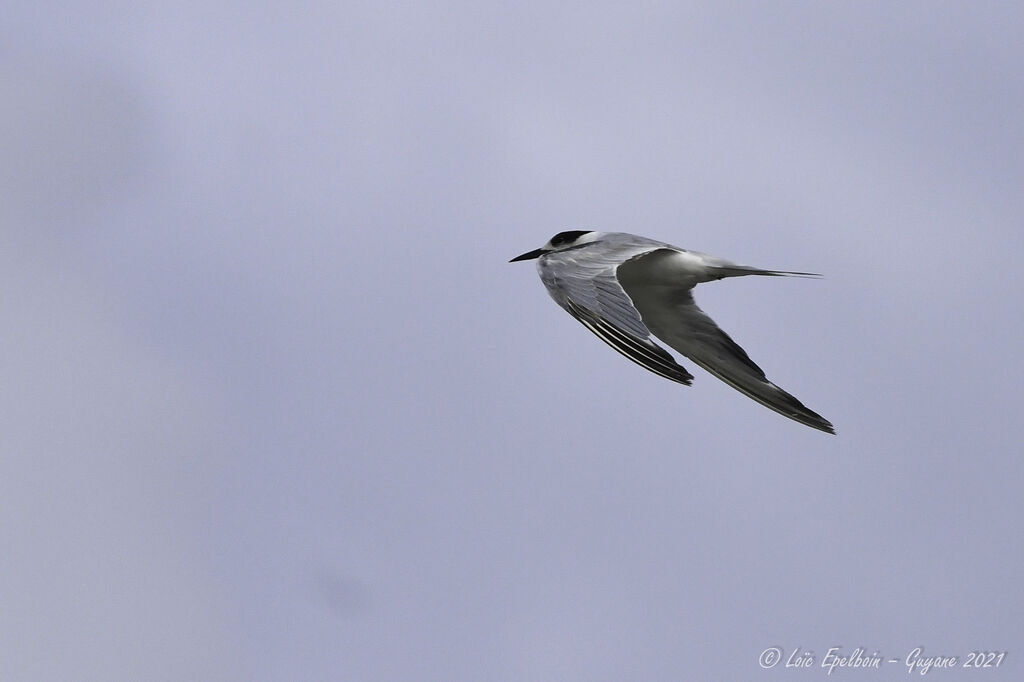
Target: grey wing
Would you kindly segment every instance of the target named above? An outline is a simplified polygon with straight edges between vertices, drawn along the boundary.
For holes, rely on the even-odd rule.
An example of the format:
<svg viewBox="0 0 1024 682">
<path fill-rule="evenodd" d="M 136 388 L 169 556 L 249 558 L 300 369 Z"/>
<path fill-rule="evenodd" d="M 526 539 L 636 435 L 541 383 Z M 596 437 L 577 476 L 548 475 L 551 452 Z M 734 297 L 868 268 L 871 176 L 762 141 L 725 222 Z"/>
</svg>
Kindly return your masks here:
<svg viewBox="0 0 1024 682">
<path fill-rule="evenodd" d="M 737 344 L 707 315 L 697 306 L 692 296 L 692 289 L 670 288 L 655 285 L 645 279 L 645 272 L 636 266 L 638 261 L 632 261 L 620 268 L 619 278 L 625 291 L 629 293 L 646 325 L 655 336 L 723 381 L 766 407 L 807 426 L 834 434 L 834 428 L 830 422 L 805 406 L 796 398 L 768 380 L 762 369 L 754 363 L 743 349 Z"/>
<path fill-rule="evenodd" d="M 641 338 L 623 330 L 589 310 L 577 305 L 570 298 L 565 305 L 570 314 L 606 343 L 629 359 L 654 373 L 671 380 L 687 385 L 691 384 L 693 377 L 684 368 L 677 364 L 669 353 L 647 338 Z"/>
<path fill-rule="evenodd" d="M 682 314 L 680 322 L 693 330 L 685 341 L 671 345 L 684 355 L 726 383 L 763 405 L 802 424 L 830 433 L 835 434 L 832 424 L 820 415 L 809 409 L 796 398 L 767 379 L 765 373 L 749 358 L 748 354 L 723 331 L 696 305 L 691 296 L 688 305 L 677 308 Z"/>
<path fill-rule="evenodd" d="M 538 265 L 542 280 L 556 302 L 604 342 L 629 359 L 656 374 L 685 385 L 691 385 L 693 376 L 677 363 L 669 353 L 650 339 L 650 333 L 629 298 L 616 279 L 615 270 L 619 259 L 598 259 L 589 254 L 585 263 L 579 263 L 571 252 L 547 256 Z"/>
</svg>

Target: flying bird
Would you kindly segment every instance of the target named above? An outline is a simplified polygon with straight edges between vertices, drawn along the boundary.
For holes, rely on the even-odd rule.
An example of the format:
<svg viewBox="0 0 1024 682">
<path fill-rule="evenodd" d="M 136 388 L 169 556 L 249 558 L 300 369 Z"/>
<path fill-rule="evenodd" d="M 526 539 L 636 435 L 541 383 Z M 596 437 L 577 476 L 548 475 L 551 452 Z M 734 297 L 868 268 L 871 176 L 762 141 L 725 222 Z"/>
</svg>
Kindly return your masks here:
<svg viewBox="0 0 1024 682">
<path fill-rule="evenodd" d="M 658 339 L 737 390 L 765 406 L 797 422 L 834 435 L 833 424 L 767 379 L 764 372 L 695 302 L 691 291 L 697 284 L 732 277 L 751 275 L 821 277 L 812 273 L 766 270 L 738 264 L 721 258 L 626 233 L 573 230 L 559 233 L 542 247 L 513 258 L 510 262 L 537 259 L 537 270 L 551 297 L 566 311 L 619 353 L 654 373 L 688 386 L 694 377 L 651 337 Z"/>
</svg>

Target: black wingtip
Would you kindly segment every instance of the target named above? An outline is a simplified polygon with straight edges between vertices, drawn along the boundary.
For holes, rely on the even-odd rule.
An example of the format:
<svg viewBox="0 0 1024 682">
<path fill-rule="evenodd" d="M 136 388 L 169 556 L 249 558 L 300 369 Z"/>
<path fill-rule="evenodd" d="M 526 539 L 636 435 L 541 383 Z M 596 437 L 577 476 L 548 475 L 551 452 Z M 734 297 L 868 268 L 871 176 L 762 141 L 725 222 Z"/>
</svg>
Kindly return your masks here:
<svg viewBox="0 0 1024 682">
<path fill-rule="evenodd" d="M 787 414 L 790 418 L 800 423 L 810 427 L 832 435 L 836 435 L 836 431 L 831 423 L 820 415 L 801 405 L 802 410 L 792 414 Z"/>
</svg>

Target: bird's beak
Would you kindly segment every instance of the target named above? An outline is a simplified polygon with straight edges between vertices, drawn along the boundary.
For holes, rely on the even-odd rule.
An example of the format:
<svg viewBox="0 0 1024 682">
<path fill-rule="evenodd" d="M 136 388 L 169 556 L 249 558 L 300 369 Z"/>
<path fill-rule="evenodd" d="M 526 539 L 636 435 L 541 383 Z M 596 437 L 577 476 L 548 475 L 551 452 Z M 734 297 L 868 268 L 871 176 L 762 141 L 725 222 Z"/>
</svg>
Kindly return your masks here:
<svg viewBox="0 0 1024 682">
<path fill-rule="evenodd" d="M 510 260 L 509 263 L 514 262 L 533 259 L 537 258 L 545 253 L 544 249 L 537 249 L 532 251 L 525 253 Z"/>
</svg>

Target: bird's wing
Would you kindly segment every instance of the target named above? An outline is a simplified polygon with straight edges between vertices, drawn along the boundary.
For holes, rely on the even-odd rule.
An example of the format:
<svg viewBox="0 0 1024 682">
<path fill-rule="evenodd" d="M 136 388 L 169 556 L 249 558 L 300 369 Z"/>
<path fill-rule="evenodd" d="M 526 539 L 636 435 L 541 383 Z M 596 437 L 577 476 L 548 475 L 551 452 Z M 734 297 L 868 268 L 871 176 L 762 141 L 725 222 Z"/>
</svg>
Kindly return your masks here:
<svg viewBox="0 0 1024 682">
<path fill-rule="evenodd" d="M 677 364 L 670 354 L 647 337 L 643 338 L 634 335 L 620 328 L 586 308 L 577 305 L 569 298 L 565 306 L 571 315 L 609 345 L 626 357 L 654 373 L 671 380 L 687 385 L 691 384 L 693 376 L 681 366 Z"/>
<path fill-rule="evenodd" d="M 672 287 L 667 281 L 650 279 L 652 259 L 670 258 L 672 254 L 656 251 L 642 257 L 628 261 L 618 268 L 618 281 L 633 302 L 647 328 L 659 339 L 726 383 L 763 405 L 802 424 L 830 433 L 834 433 L 833 424 L 805 406 L 797 399 L 768 380 L 763 370 L 754 363 L 743 349 L 737 344 L 705 313 L 696 304 L 692 295 L 692 286 Z"/>
<path fill-rule="evenodd" d="M 539 261 L 538 268 L 542 279 L 552 298 L 575 318 L 602 340 L 626 357 L 654 373 L 688 386 L 694 378 L 668 352 L 650 339 L 650 333 L 629 298 L 616 279 L 615 271 L 622 258 L 621 254 L 602 254 L 590 248 L 584 259 L 572 250 L 550 254 Z"/>
</svg>

